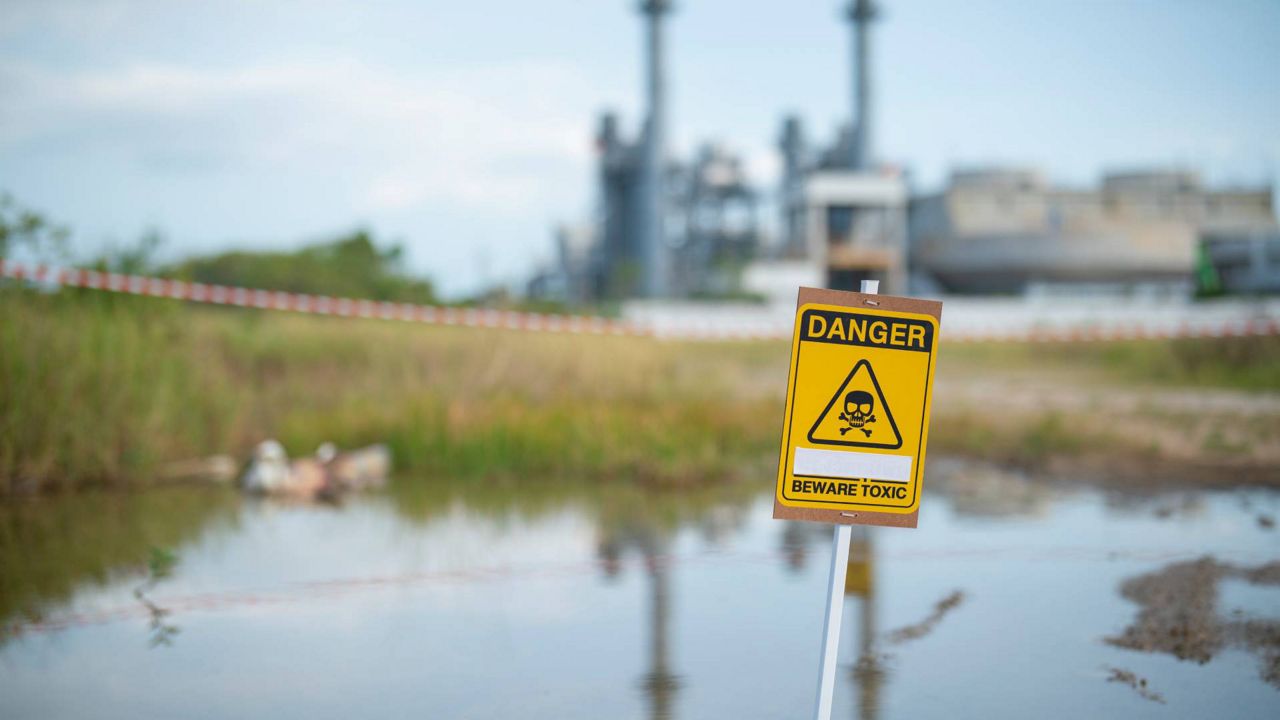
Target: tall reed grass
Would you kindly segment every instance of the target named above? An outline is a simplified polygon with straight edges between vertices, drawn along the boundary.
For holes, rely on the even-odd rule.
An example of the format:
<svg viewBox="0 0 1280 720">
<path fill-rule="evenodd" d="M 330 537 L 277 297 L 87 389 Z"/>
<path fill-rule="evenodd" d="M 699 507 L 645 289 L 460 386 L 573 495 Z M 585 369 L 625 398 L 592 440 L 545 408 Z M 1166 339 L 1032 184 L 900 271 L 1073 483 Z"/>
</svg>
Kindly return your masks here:
<svg viewBox="0 0 1280 720">
<path fill-rule="evenodd" d="M 258 440 L 276 436 L 294 454 L 310 453 L 324 440 L 345 446 L 388 442 L 398 468 L 421 474 L 515 477 L 553 473 L 585 473 L 634 477 L 658 483 L 694 483 L 728 475 L 774 451 L 781 419 L 779 368 L 785 374 L 786 348 L 782 344 L 710 345 L 671 343 L 642 338 L 553 335 L 309 317 L 235 309 L 193 307 L 176 302 L 78 291 L 45 294 L 12 288 L 0 291 L 0 483 L 7 491 L 149 483 L 167 462 L 223 452 L 243 459 Z"/>
<path fill-rule="evenodd" d="M 380 442 L 390 444 L 397 468 L 417 474 L 514 479 L 559 474 L 630 477 L 658 484 L 690 485 L 766 467 L 776 458 L 788 353 L 786 343 L 680 343 L 641 338 L 557 335 L 312 317 L 71 290 L 50 294 L 0 287 L 0 493 L 98 485 L 141 485 L 155 480 L 166 463 L 220 453 L 246 458 L 255 442 L 278 437 L 293 455 L 310 453 L 324 440 L 348 446 Z M 1280 338 L 1246 338 L 1191 341 L 1042 345 L 1005 343 L 945 346 L 942 350 L 938 378 L 958 383 L 1019 368 L 1066 367 L 1091 370 L 1098 382 L 1225 386 L 1250 389 L 1280 389 Z M 951 416 L 972 410 L 935 405 L 933 449 L 969 452 L 973 443 L 939 425 L 942 419 L 963 430 L 971 421 Z"/>
</svg>

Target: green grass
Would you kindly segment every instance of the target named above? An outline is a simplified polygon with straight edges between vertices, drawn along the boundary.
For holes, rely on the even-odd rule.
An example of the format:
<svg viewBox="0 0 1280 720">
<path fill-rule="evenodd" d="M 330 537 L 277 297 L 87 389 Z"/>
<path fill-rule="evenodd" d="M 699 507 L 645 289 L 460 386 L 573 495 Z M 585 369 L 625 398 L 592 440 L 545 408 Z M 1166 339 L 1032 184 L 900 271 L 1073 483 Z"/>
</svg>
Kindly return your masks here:
<svg viewBox="0 0 1280 720">
<path fill-rule="evenodd" d="M 165 462 L 225 452 L 244 459 L 257 441 L 276 436 L 293 455 L 308 454 L 327 439 L 345 447 L 384 441 L 391 446 L 397 469 L 430 475 L 488 477 L 579 473 L 636 478 L 658 484 L 693 484 L 733 475 L 743 463 L 776 451 L 786 348 L 779 344 L 680 344 L 637 338 L 554 335 L 334 319 L 188 305 L 84 291 L 47 295 L 8 289 L 0 297 L 0 487 L 11 490 L 148 484 Z"/>
<path fill-rule="evenodd" d="M 1150 450 L 1135 448 L 1109 436 L 1104 432 L 1083 427 L 1057 411 L 1049 411 L 1041 415 L 1012 422 L 969 410 L 935 417 L 930 425 L 929 452 L 951 453 L 1026 466 L 1036 466 L 1058 456 L 1076 456 L 1088 453 L 1117 453 L 1129 456 Z"/>
<path fill-rule="evenodd" d="M 1205 435 L 1201 443 L 1201 450 L 1205 453 L 1211 455 L 1233 456 L 1250 455 L 1253 450 L 1253 444 L 1247 440 L 1230 437 L 1219 428 L 1215 428 Z"/>
<path fill-rule="evenodd" d="M 1263 337 L 1059 343 L 993 343 L 945 345 L 942 349 L 943 363 L 952 369 L 979 368 L 986 372 L 1005 370 L 1055 368 L 1096 371 L 1111 380 L 1169 386 L 1214 387 L 1250 390 L 1280 390 L 1280 336 Z"/>
<path fill-rule="evenodd" d="M 9 287 L 0 296 L 0 492 L 149 484 L 166 463 L 224 452 L 244 460 L 256 442 L 278 437 L 293 455 L 309 454 L 324 440 L 347 447 L 383 441 L 391 446 L 397 469 L 422 475 L 494 479 L 571 474 L 636 479 L 656 485 L 696 485 L 741 474 L 743 467 L 777 454 L 787 356 L 785 343 L 681 343 L 639 338 L 556 335 L 327 318 L 214 307 L 88 291 L 43 294 Z M 1085 372 L 1105 383 L 1148 383 L 1262 389 L 1280 389 L 1280 338 L 1243 338 L 1197 341 L 1048 344 L 959 344 L 943 347 L 940 373 L 947 377 L 1059 368 Z M 1074 452 L 1091 435 L 1051 417 L 1039 424 L 1006 428 L 977 415 L 968 422 L 934 422 L 934 446 L 940 450 L 1004 447 L 1006 456 L 1027 459 Z"/>
</svg>

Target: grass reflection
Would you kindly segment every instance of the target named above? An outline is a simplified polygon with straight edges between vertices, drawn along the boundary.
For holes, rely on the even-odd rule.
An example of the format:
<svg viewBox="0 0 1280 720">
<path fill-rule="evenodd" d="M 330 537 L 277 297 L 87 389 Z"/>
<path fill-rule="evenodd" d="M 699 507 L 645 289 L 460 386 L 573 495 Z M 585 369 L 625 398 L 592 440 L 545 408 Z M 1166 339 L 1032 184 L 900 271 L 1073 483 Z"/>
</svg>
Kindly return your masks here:
<svg viewBox="0 0 1280 720">
<path fill-rule="evenodd" d="M 649 532 L 671 532 L 691 526 L 713 541 L 728 532 L 728 517 L 735 517 L 772 484 L 772 468 L 760 462 L 739 474 L 740 479 L 681 487 L 653 485 L 627 480 L 604 480 L 579 476 L 567 477 L 493 478 L 481 481 L 470 478 L 438 478 L 398 477 L 386 490 L 397 514 L 410 522 L 425 524 L 461 505 L 474 514 L 490 517 L 535 520 L 571 508 L 594 520 L 604 535 L 639 526 Z"/>
<path fill-rule="evenodd" d="M 20 621 L 37 622 L 84 586 L 104 586 L 124 575 L 146 572 L 155 548 L 176 548 L 193 541 L 215 524 L 235 524 L 236 493 L 223 488 L 172 488 L 139 493 L 89 492 L 30 498 L 0 504 L 0 629 Z"/>
</svg>

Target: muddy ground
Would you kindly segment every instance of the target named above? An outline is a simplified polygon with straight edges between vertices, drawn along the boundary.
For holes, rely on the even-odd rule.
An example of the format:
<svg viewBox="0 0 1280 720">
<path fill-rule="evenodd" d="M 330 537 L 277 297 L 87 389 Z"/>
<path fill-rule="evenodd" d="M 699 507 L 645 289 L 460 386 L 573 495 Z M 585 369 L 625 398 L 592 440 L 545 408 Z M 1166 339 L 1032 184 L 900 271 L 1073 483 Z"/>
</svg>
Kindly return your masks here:
<svg viewBox="0 0 1280 720">
<path fill-rule="evenodd" d="M 1255 567 L 1239 567 L 1206 557 L 1197 560 L 1172 564 L 1158 571 L 1129 579 L 1120 588 L 1122 595 L 1139 606 L 1136 618 L 1121 634 L 1107 639 L 1112 645 L 1135 650 L 1166 653 L 1183 660 L 1206 663 L 1226 648 L 1242 649 L 1259 656 L 1261 678 L 1280 690 L 1280 617 L 1250 617 L 1241 610 L 1219 608 L 1219 584 L 1226 579 L 1241 580 L 1251 585 L 1280 586 L 1280 560 Z"/>
<path fill-rule="evenodd" d="M 994 461 L 1045 480 L 1080 482 L 1133 492 L 1192 487 L 1280 486 L 1280 392 L 1156 386 L 1122 382 L 1103 373 L 1051 367 L 998 370 L 960 365 L 938 374 L 930 437 L 930 451 Z"/>
</svg>

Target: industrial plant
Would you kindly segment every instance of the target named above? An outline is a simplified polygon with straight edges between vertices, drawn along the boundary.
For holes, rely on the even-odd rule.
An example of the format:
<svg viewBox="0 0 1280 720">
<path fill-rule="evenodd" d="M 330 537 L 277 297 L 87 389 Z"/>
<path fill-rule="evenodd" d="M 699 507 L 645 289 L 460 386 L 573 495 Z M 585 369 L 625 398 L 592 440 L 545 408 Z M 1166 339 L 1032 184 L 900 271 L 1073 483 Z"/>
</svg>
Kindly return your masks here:
<svg viewBox="0 0 1280 720">
<path fill-rule="evenodd" d="M 646 0 L 639 5 L 646 22 L 646 115 L 635 140 L 628 141 L 621 132 L 619 118 L 611 112 L 600 116 L 596 135 L 598 196 L 596 217 L 587 225 L 558 227 L 555 234 L 556 258 L 554 266 L 536 276 L 529 285 L 530 295 L 574 302 L 606 298 L 727 296 L 736 291 L 743 266 L 757 257 L 762 244 L 757 215 L 759 191 L 749 183 L 741 158 L 721 147 L 707 143 L 691 161 L 673 160 L 666 151 L 666 90 L 663 31 L 664 18 L 672 9 L 670 0 Z"/>
<path fill-rule="evenodd" d="M 554 261 L 529 280 L 528 296 L 573 304 L 613 299 L 737 298 L 770 292 L 780 278 L 837 289 L 856 289 L 862 279 L 880 280 L 882 293 L 1020 295 L 1054 288 L 1093 293 L 1151 293 L 1184 297 L 1196 292 L 1280 292 L 1280 239 L 1271 186 L 1208 188 L 1196 173 L 1183 170 L 1137 170 L 1105 175 L 1099 187 L 1065 187 L 1049 182 L 1037 169 L 1001 167 L 957 169 L 940 191 L 914 192 L 903 172 L 877 157 L 874 141 L 872 29 L 881 12 L 874 0 L 851 0 L 844 13 L 851 35 L 850 120 L 827 146 L 813 144 L 800 117 L 784 117 L 778 141 L 781 163 L 780 187 L 766 192 L 752 181 L 740 156 L 709 142 L 689 161 L 671 157 L 666 148 L 666 82 L 663 24 L 674 9 L 670 0 L 644 0 L 646 84 L 645 116 L 634 139 L 623 138 L 617 115 L 605 112 L 597 123 L 597 210 L 589 221 L 556 229 Z M 768 233 L 759 220 L 761 206 L 777 207 L 776 230 Z"/>
</svg>

